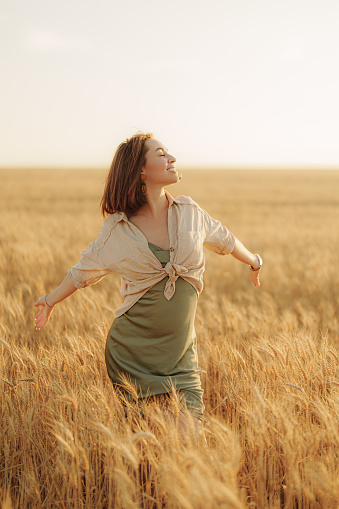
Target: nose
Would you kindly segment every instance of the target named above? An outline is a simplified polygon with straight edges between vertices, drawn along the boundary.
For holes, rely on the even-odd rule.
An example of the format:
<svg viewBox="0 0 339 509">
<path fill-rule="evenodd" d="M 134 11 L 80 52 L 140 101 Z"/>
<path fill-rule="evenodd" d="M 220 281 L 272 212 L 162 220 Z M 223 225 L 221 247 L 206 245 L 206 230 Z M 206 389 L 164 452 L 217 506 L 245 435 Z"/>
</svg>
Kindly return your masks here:
<svg viewBox="0 0 339 509">
<path fill-rule="evenodd" d="M 175 156 L 168 154 L 169 161 L 172 162 L 176 162 L 176 160 Z"/>
</svg>

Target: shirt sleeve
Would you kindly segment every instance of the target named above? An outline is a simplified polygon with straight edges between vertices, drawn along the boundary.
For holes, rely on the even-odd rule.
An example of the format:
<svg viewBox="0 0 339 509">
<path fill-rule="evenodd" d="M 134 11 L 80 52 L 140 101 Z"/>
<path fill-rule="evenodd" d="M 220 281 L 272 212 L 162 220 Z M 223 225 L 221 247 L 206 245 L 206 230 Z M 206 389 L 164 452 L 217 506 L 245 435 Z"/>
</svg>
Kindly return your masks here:
<svg viewBox="0 0 339 509">
<path fill-rule="evenodd" d="M 219 221 L 214 219 L 205 211 L 204 212 L 205 234 L 204 247 L 208 249 L 217 254 L 223 255 L 230 254 L 234 248 L 235 242 L 235 238 L 233 234 L 224 226 Z"/>
<path fill-rule="evenodd" d="M 113 270 L 109 263 L 104 261 L 105 257 L 103 257 L 101 252 L 111 232 L 104 224 L 96 240 L 91 242 L 87 250 L 81 252 L 82 257 L 79 262 L 70 269 L 68 273 L 75 287 L 80 289 L 99 282 L 102 278 Z"/>
</svg>

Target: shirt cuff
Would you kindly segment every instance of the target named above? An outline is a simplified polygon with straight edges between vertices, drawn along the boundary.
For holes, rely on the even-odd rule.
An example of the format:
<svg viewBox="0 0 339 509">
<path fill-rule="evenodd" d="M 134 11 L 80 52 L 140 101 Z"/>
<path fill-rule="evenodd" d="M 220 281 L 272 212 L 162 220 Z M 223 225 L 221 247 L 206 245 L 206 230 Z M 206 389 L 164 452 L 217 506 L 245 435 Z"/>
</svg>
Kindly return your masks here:
<svg viewBox="0 0 339 509">
<path fill-rule="evenodd" d="M 71 268 L 68 272 L 68 273 L 73 284 L 77 289 L 80 289 L 84 287 L 85 286 L 84 284 L 77 281 L 74 277 L 73 273 Z"/>
</svg>

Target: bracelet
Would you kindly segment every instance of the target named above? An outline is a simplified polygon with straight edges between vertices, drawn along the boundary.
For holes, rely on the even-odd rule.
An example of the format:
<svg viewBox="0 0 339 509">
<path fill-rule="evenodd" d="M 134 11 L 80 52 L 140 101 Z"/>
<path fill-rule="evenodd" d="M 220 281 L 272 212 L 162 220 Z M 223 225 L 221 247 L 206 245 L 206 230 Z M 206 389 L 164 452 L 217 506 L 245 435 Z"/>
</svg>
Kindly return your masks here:
<svg viewBox="0 0 339 509">
<path fill-rule="evenodd" d="M 45 303 L 49 308 L 53 308 L 54 306 L 53 304 L 52 306 L 48 304 L 47 299 L 47 295 L 45 295 L 44 300 L 45 298 Z"/>
<path fill-rule="evenodd" d="M 261 267 L 263 263 L 262 259 L 259 254 L 256 254 L 254 255 L 258 257 L 259 265 L 259 267 L 255 269 L 256 268 L 252 268 L 254 267 L 250 265 L 249 267 L 251 271 L 256 271 L 260 270 Z"/>
</svg>

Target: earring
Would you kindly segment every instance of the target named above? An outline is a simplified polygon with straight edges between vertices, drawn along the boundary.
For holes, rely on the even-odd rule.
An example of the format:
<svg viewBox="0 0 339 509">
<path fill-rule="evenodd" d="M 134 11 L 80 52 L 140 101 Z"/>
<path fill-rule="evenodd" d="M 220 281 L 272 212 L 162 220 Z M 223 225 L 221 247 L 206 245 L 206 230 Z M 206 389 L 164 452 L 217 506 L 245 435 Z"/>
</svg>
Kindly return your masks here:
<svg viewBox="0 0 339 509">
<path fill-rule="evenodd" d="M 146 175 L 145 174 L 141 174 L 141 180 L 144 181 L 146 180 Z"/>
</svg>

